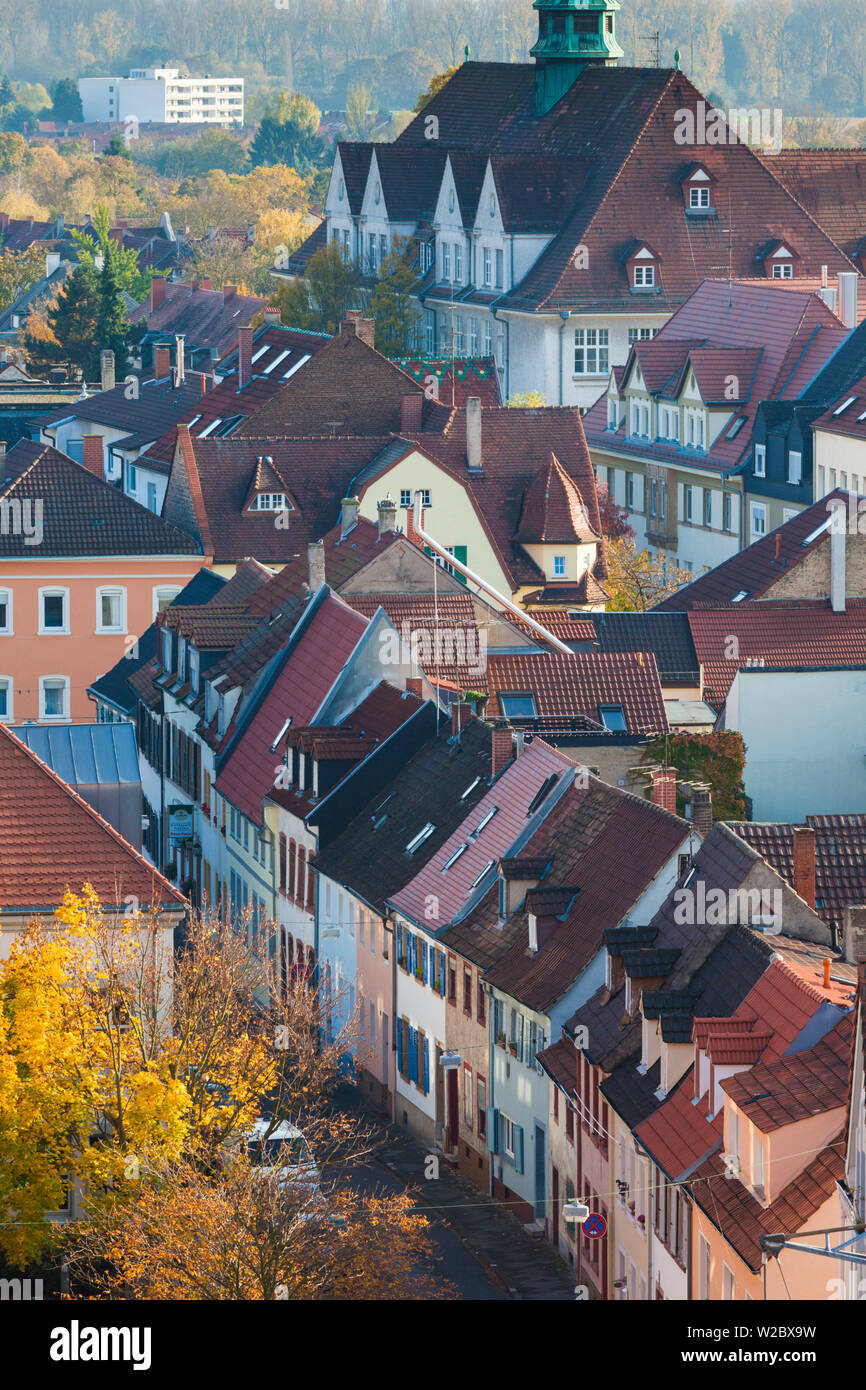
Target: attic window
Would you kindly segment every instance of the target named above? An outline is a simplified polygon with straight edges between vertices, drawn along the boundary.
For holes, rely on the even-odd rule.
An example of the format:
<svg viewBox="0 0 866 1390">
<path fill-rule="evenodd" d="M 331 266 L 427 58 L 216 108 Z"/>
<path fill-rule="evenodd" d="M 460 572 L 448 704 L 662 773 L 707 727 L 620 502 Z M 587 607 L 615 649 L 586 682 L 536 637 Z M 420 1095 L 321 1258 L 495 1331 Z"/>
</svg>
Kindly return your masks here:
<svg viewBox="0 0 866 1390">
<path fill-rule="evenodd" d="M 633 280 L 633 284 L 635 288 L 645 288 L 654 287 L 655 283 L 655 266 L 652 264 L 641 264 L 639 263 L 634 265 Z"/>
<path fill-rule="evenodd" d="M 559 773 L 552 773 L 545 780 L 532 800 L 527 811 L 527 817 L 533 814 L 543 803 L 552 789 L 559 779 Z"/>
<path fill-rule="evenodd" d="M 772 278 L 793 278 L 793 266 L 791 262 L 775 263 L 772 267 Z"/>
<path fill-rule="evenodd" d="M 627 728 L 622 706 L 618 705 L 600 706 L 598 708 L 600 718 L 605 728 L 610 731 L 625 732 Z"/>
<path fill-rule="evenodd" d="M 733 440 L 737 435 L 745 423 L 745 416 L 740 416 L 735 420 L 726 434 L 726 438 L 729 440 Z"/>
<path fill-rule="evenodd" d="M 489 823 L 497 813 L 499 808 L 495 806 L 490 809 L 471 833 L 471 838 L 475 839 Z"/>
<path fill-rule="evenodd" d="M 286 380 L 299 370 L 306 362 L 310 360 L 312 354 L 307 353 L 300 357 L 298 361 L 288 368 L 282 375 L 282 379 Z"/>
<path fill-rule="evenodd" d="M 293 509 L 289 503 L 284 493 L 261 493 L 256 496 L 249 510 L 270 511 L 284 511 Z"/>
<path fill-rule="evenodd" d="M 338 184 L 338 200 L 342 201 L 344 199 L 345 191 L 345 186 L 344 181 L 341 177 Z"/>
<path fill-rule="evenodd" d="M 710 197 L 710 188 L 703 186 L 692 186 L 689 190 L 689 207 L 693 209 L 707 209 L 711 206 Z"/>
<path fill-rule="evenodd" d="M 473 881 L 470 887 L 473 889 L 477 887 L 482 881 L 494 866 L 496 861 L 491 859 L 487 863 Z"/>
<path fill-rule="evenodd" d="M 289 716 L 284 723 L 273 742 L 270 748 L 271 754 L 275 753 L 279 744 L 288 731 L 292 723 L 292 716 Z"/>
<path fill-rule="evenodd" d="M 406 846 L 406 852 L 413 855 L 417 850 L 434 831 L 436 826 L 432 823 L 428 822 L 416 836 L 412 838 Z"/>
<path fill-rule="evenodd" d="M 741 590 L 732 598 L 731 602 L 735 603 L 743 601 L 748 595 L 748 591 Z"/>
<path fill-rule="evenodd" d="M 468 847 L 468 843 L 464 842 L 457 848 L 443 865 L 441 872 L 444 873 L 464 854 Z"/>
<path fill-rule="evenodd" d="M 203 439 L 214 433 L 217 428 L 222 422 L 222 417 L 218 417 L 209 423 L 199 434 L 199 438 Z"/>
<path fill-rule="evenodd" d="M 844 402 L 834 409 L 832 413 L 834 417 L 843 414 L 855 401 L 857 397 L 853 396 L 846 399 Z"/>
<path fill-rule="evenodd" d="M 474 789 L 478 786 L 482 779 L 480 776 L 474 779 L 461 795 L 460 799 L 466 799 Z"/>
<path fill-rule="evenodd" d="M 500 693 L 499 700 L 503 715 L 509 718 L 536 718 L 536 707 L 534 697 L 530 692 L 508 694 Z"/>
<path fill-rule="evenodd" d="M 262 369 L 264 374 L 270 374 L 290 353 L 291 349 L 284 349 L 282 352 L 278 353 L 276 357 Z"/>
</svg>

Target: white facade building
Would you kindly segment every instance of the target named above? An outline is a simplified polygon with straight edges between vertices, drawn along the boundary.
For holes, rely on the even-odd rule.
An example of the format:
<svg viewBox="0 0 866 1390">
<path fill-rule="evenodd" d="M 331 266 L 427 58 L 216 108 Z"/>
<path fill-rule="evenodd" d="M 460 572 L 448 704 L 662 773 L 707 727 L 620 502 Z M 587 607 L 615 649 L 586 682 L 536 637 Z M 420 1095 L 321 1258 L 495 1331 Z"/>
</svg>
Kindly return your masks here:
<svg viewBox="0 0 866 1390">
<path fill-rule="evenodd" d="M 243 124 L 244 116 L 244 78 L 181 76 L 178 68 L 132 68 L 126 77 L 110 76 L 78 79 L 85 122 L 189 123 Z"/>
</svg>

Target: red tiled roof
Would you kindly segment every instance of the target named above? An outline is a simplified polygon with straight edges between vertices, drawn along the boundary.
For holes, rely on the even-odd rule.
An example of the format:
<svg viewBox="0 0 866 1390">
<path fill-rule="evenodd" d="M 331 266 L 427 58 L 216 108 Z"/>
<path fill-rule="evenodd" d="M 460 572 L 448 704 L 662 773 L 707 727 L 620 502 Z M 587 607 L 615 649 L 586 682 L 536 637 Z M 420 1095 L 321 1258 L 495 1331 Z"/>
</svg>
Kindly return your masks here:
<svg viewBox="0 0 866 1390">
<path fill-rule="evenodd" d="M 846 1105 L 848 1074 L 852 1032 L 852 1017 L 849 1013 L 813 1047 L 806 1051 L 783 1057 L 770 1064 L 753 1066 L 751 1070 L 723 1080 L 720 1087 L 735 1105 L 745 1110 L 751 1123 L 763 1133 L 770 1133 L 781 1127 Z"/>
<path fill-rule="evenodd" d="M 812 429 L 838 434 L 854 438 L 866 439 L 866 375 L 855 381 L 835 399 L 826 411 L 813 420 Z"/>
<path fill-rule="evenodd" d="M 155 310 L 151 311 L 149 298 L 130 313 L 129 319 L 132 324 L 144 323 L 148 334 L 162 335 L 185 334 L 187 350 L 208 349 L 222 358 L 236 346 L 239 327 L 249 324 L 252 317 L 267 306 L 267 299 L 236 292 L 229 295 L 222 290 L 209 290 L 182 283 L 168 282 L 165 287 L 165 299 Z"/>
<path fill-rule="evenodd" d="M 561 1040 L 536 1054 L 536 1060 L 544 1069 L 552 1081 L 569 1096 L 577 1089 L 577 1065 L 580 1055 L 570 1040 Z"/>
<path fill-rule="evenodd" d="M 806 540 L 831 520 L 828 505 L 830 498 L 839 499 L 847 504 L 848 493 L 837 490 L 797 514 L 779 527 L 684 587 L 656 606 L 659 611 L 682 611 L 702 607 L 719 607 L 730 603 L 740 592 L 745 594 L 743 602 L 769 598 L 773 586 L 821 544 L 829 545 L 829 535 L 825 529 L 806 545 Z"/>
<path fill-rule="evenodd" d="M 599 727 L 603 727 L 600 706 L 621 706 L 628 733 L 658 733 L 667 731 L 668 721 L 655 658 L 652 653 L 576 653 L 569 656 L 556 652 L 511 655 L 488 654 L 488 674 L 491 696 L 488 713 L 502 715 L 501 694 L 530 692 L 535 696 L 536 714 L 539 719 L 587 719 Z"/>
<path fill-rule="evenodd" d="M 841 928 L 845 906 L 866 902 L 866 814 L 840 814 L 825 816 L 807 815 L 805 824 L 813 829 L 815 846 L 815 909 L 824 920 Z M 792 885 L 794 877 L 794 826 L 786 823 L 728 822 L 729 828 L 754 849 Z"/>
<path fill-rule="evenodd" d="M 333 595 L 325 598 L 290 649 L 287 658 L 271 679 L 263 696 L 247 716 L 215 783 L 216 790 L 255 824 L 262 824 L 262 800 L 273 788 L 277 758 L 269 749 L 289 716 L 296 724 L 306 725 L 310 723 L 367 627 L 367 621 Z"/>
<path fill-rule="evenodd" d="M 693 609 L 687 614 L 697 657 L 703 666 L 705 699 L 716 709 L 722 708 L 738 668 L 758 663 L 770 667 L 810 666 L 841 667 L 866 663 L 866 603 L 858 604 L 850 602 L 843 613 L 833 612 L 822 599 L 801 601 L 794 606 L 778 606 L 771 601 L 754 604 L 740 604 L 711 609 Z M 726 654 L 736 649 L 736 657 Z"/>
<path fill-rule="evenodd" d="M 438 926 L 443 926 L 462 911 L 471 895 L 473 882 L 491 860 L 496 861 L 509 850 L 526 826 L 530 805 L 548 778 L 556 773 L 559 787 L 565 774 L 574 772 L 574 763 L 540 739 L 535 739 L 529 747 L 507 767 L 467 818 L 408 883 L 391 899 L 392 907 L 412 920 L 425 923 L 425 905 L 431 893 L 438 899 Z M 473 837 L 472 833 L 490 811 L 495 809 L 496 813 L 480 833 Z M 467 847 L 447 871 L 444 866 L 462 844 Z M 429 811 L 435 823 L 435 804 L 434 800 Z"/>
<path fill-rule="evenodd" d="M 853 257 L 861 245 L 866 225 L 866 152 L 856 149 L 786 149 L 764 158 L 772 173 L 848 255 Z"/>
<path fill-rule="evenodd" d="M 538 469 L 524 495 L 523 508 L 516 536 L 521 542 L 538 543 L 586 544 L 599 540 L 599 534 L 590 525 L 585 504 L 573 479 L 566 473 L 552 449 L 546 463 Z"/>
<path fill-rule="evenodd" d="M 532 608 L 529 614 L 552 634 L 567 643 L 596 643 L 596 628 L 589 618 L 572 617 L 566 609 L 545 607 Z M 515 620 L 519 626 L 521 620 Z M 527 626 L 526 631 L 532 632 Z"/>
<path fill-rule="evenodd" d="M 486 646 L 483 647 L 472 601 L 468 593 L 435 595 L 427 593 L 401 594 L 375 592 L 362 594 L 351 593 L 344 596 L 345 602 L 370 620 L 380 606 L 402 637 L 407 631 L 409 651 L 416 652 L 418 661 L 430 682 L 445 681 L 461 687 L 486 693 L 488 687 L 486 673 Z"/>
<path fill-rule="evenodd" d="M 104 907 L 121 907 L 129 894 L 138 898 L 140 903 L 162 908 L 183 906 L 186 899 L 105 820 L 7 728 L 0 723 L 0 913 L 52 910 L 59 905 L 68 889 L 79 894 L 86 882 L 92 883 Z"/>
</svg>

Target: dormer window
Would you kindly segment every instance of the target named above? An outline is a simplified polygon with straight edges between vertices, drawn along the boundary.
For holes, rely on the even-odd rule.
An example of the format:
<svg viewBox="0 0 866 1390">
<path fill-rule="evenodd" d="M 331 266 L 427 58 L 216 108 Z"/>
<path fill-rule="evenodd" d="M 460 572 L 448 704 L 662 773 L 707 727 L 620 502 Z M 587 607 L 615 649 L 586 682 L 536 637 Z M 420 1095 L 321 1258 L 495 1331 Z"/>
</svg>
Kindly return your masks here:
<svg viewBox="0 0 866 1390">
<path fill-rule="evenodd" d="M 199 692 L 200 670 L 200 655 L 197 649 L 191 646 L 189 650 L 189 680 L 192 694 L 197 695 Z"/>
<path fill-rule="evenodd" d="M 691 167 L 682 181 L 682 186 L 685 208 L 689 214 L 714 213 L 713 186 L 717 181 L 704 164 L 696 164 Z"/>
<path fill-rule="evenodd" d="M 791 244 L 781 239 L 777 239 L 764 248 L 758 257 L 763 261 L 766 277 L 773 279 L 789 279 L 794 278 L 801 258 Z"/>
<path fill-rule="evenodd" d="M 755 444 L 754 469 L 755 477 L 766 477 L 766 446 L 762 444 Z"/>
<path fill-rule="evenodd" d="M 170 629 L 163 629 L 161 641 L 161 658 L 163 669 L 167 673 L 171 672 L 172 666 L 172 635 Z"/>
<path fill-rule="evenodd" d="M 268 511 L 283 511 L 292 509 L 284 493 L 261 493 L 256 496 L 249 510 Z"/>
<path fill-rule="evenodd" d="M 697 210 L 706 209 L 710 207 L 710 191 L 708 187 L 692 186 L 689 190 L 689 207 Z"/>
<path fill-rule="evenodd" d="M 183 682 L 186 678 L 186 666 L 187 640 L 180 636 L 178 644 L 178 658 L 177 671 L 178 681 Z"/>
<path fill-rule="evenodd" d="M 449 192 L 448 203 L 448 209 L 449 213 L 453 213 L 455 209 L 455 192 L 452 186 Z"/>
<path fill-rule="evenodd" d="M 634 272 L 633 283 L 635 288 L 642 288 L 653 287 L 655 284 L 655 267 L 651 264 L 643 264 L 637 263 L 634 268 Z"/>
<path fill-rule="evenodd" d="M 793 278 L 793 265 L 789 262 L 773 263 L 772 270 L 772 278 L 777 279 L 782 279 Z"/>
<path fill-rule="evenodd" d="M 633 245 L 633 249 L 626 258 L 626 267 L 630 289 L 640 291 L 652 290 L 660 286 L 660 258 L 653 248 L 644 243 Z"/>
</svg>

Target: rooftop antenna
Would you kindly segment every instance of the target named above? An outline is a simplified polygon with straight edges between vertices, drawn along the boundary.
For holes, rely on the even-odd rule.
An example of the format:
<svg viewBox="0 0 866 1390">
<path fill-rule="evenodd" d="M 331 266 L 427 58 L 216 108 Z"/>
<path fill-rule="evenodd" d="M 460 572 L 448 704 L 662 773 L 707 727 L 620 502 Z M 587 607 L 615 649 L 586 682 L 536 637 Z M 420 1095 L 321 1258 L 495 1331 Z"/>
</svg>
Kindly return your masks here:
<svg viewBox="0 0 866 1390">
<path fill-rule="evenodd" d="M 653 68 L 660 68 L 660 34 L 658 30 L 653 33 L 640 36 L 649 45 L 650 51 L 650 59 L 649 66 Z"/>
</svg>

